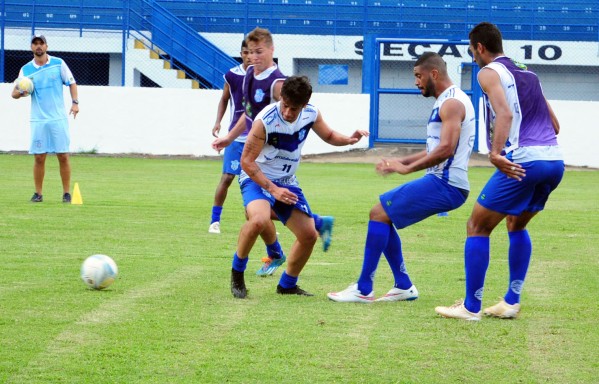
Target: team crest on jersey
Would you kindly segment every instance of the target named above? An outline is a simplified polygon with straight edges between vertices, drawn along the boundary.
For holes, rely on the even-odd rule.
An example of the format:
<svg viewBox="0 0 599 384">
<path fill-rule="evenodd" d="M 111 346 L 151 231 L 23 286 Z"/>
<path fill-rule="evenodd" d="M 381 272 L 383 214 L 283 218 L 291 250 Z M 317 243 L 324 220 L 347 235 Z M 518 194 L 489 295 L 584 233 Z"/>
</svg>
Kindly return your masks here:
<svg viewBox="0 0 599 384">
<path fill-rule="evenodd" d="M 254 96 L 254 100 L 259 103 L 260 102 L 261 102 L 264 100 L 265 94 L 263 90 L 261 89 L 257 89 Z"/>
<path fill-rule="evenodd" d="M 238 170 L 240 164 L 238 160 L 234 160 L 232 161 L 231 162 L 231 169 L 234 171 Z"/>
<path fill-rule="evenodd" d="M 265 122 L 268 125 L 272 123 L 276 117 L 276 115 L 274 114 L 269 115 L 266 119 Z M 279 124 L 278 123 L 275 127 L 279 126 Z"/>
<path fill-rule="evenodd" d="M 300 141 L 303 141 L 305 137 L 306 133 L 306 130 L 303 129 L 298 132 L 298 137 Z"/>
</svg>

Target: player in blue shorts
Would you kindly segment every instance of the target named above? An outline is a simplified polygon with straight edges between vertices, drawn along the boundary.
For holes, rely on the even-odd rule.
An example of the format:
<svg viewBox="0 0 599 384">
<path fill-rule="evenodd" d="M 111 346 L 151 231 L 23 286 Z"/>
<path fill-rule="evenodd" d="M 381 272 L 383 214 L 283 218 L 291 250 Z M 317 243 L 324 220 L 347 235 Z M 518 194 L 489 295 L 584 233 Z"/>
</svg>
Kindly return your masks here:
<svg viewBox="0 0 599 384">
<path fill-rule="evenodd" d="M 244 114 L 244 108 L 242 103 L 243 95 L 243 81 L 247 68 L 250 64 L 250 58 L 247 43 L 244 38 L 241 45 L 240 55 L 242 63 L 231 69 L 224 75 L 225 83 L 223 90 L 217 109 L 217 114 L 215 123 L 212 129 L 212 135 L 217 138 L 221 128 L 221 122 L 228 105 L 230 109 L 230 120 L 229 131 L 233 128 L 238 121 Z M 221 215 L 228 190 L 236 175 L 240 174 L 241 168 L 240 161 L 244 143 L 244 140 L 236 140 L 224 149 L 222 175 L 220 181 L 216 189 L 212 211 L 211 221 L 208 232 L 217 234 L 221 234 L 220 225 Z"/>
<path fill-rule="evenodd" d="M 467 225 L 467 236 L 465 249 L 466 298 L 448 307 L 438 306 L 435 311 L 444 317 L 468 320 L 480 320 L 485 277 L 490 258 L 490 236 L 494 228 L 505 218 L 508 232 L 509 244 L 508 258 L 509 272 L 508 290 L 500 302 L 484 310 L 485 315 L 501 318 L 516 318 L 520 311 L 520 299 L 532 252 L 532 244 L 526 227 L 528 223 L 538 212 L 542 211 L 550 194 L 560 183 L 564 170 L 563 158 L 555 136 L 559 133 L 559 122 L 544 96 L 537 75 L 505 56 L 503 52 L 501 31 L 494 24 L 483 22 L 474 27 L 469 34 L 471 52 L 475 61 L 481 69 L 477 78 L 483 91 L 490 161 L 497 169 L 480 193 Z"/>
<path fill-rule="evenodd" d="M 31 96 L 31 144 L 29 153 L 34 155 L 34 169 L 33 169 L 35 192 L 30 201 L 38 203 L 43 201 L 43 183 L 45 172 L 45 162 L 48 153 L 55 153 L 59 162 L 59 166 L 63 189 L 62 202 L 71 203 L 70 186 L 71 168 L 69 158 L 70 140 L 67 116 L 64 106 L 63 91 L 63 85 L 68 86 L 72 100 L 70 112 L 75 118 L 79 111 L 79 106 L 77 86 L 70 70 L 63 60 L 47 54 L 48 45 L 46 39 L 43 35 L 34 35 L 31 41 L 31 49 L 35 58 L 20 69 L 19 77 L 26 76 L 33 80 L 34 90 Z M 12 97 L 18 99 L 26 95 L 15 86 L 12 92 Z"/>
<path fill-rule="evenodd" d="M 369 135 L 366 131 L 357 130 L 350 136 L 343 135 L 331 129 L 325 121 L 317 108 L 309 103 L 312 92 L 312 88 L 307 76 L 292 76 L 285 80 L 281 89 L 281 100 L 268 106 L 255 116 L 251 130 L 248 135 L 242 156 L 242 170 L 239 180 L 248 219 L 241 229 L 236 251 L 233 257 L 231 280 L 231 291 L 234 297 L 243 298 L 247 297 L 244 275 L 250 252 L 257 238 L 271 220 L 271 210 L 275 212 L 281 222 L 295 235 L 296 239 L 289 252 L 287 266 L 277 285 L 277 293 L 309 296 L 313 296 L 297 286 L 298 276 L 309 259 L 318 236 L 311 209 L 300 187 L 295 174 L 301 160 L 301 151 L 311 129 L 328 144 L 339 146 L 356 144 L 361 137 Z"/>
<path fill-rule="evenodd" d="M 426 150 L 399 159 L 384 159 L 377 164 L 376 168 L 379 173 L 386 175 L 395 173 L 406 174 L 426 169 L 426 174 L 421 178 L 411 181 L 380 195 L 380 202 L 371 209 L 366 238 L 362 270 L 357 282 L 351 284 L 345 290 L 327 293 L 328 298 L 337 302 L 371 303 L 375 300 L 374 287 L 374 277 L 382 252 L 385 256 L 393 273 L 395 282 L 394 287 L 376 301 L 391 302 L 417 299 L 419 294 L 417 288 L 413 285 L 405 267 L 400 238 L 393 226 L 400 229 L 421 221 L 430 216 L 458 208 L 465 202 L 469 192 L 469 184 L 467 170 L 475 133 L 475 117 L 473 105 L 469 97 L 453 84 L 447 72 L 446 65 L 440 55 L 432 52 L 425 52 L 415 63 L 414 68 L 415 84 L 425 97 L 434 96 L 436 100 L 428 120 Z"/>
<path fill-rule="evenodd" d="M 215 150 L 219 151 L 237 141 L 245 142 L 247 136 L 252 126 L 253 120 L 262 109 L 274 102 L 280 100 L 281 87 L 285 77 L 274 61 L 274 47 L 271 33 L 266 29 L 257 27 L 248 34 L 246 38 L 251 64 L 247 69 L 243 82 L 243 101 L 245 109 L 245 114 L 239 120 L 235 126 L 229 130 L 228 134 L 215 140 L 212 145 Z M 326 253 L 332 241 L 332 232 L 334 221 L 334 217 L 313 214 L 315 225 L 323 242 L 323 249 Z M 262 259 L 263 264 L 255 274 L 262 276 L 272 275 L 278 267 L 286 261 L 282 253 L 268 252 L 268 256 Z M 266 244 L 276 237 L 274 223 L 270 228 L 264 231 L 261 235 Z"/>
</svg>

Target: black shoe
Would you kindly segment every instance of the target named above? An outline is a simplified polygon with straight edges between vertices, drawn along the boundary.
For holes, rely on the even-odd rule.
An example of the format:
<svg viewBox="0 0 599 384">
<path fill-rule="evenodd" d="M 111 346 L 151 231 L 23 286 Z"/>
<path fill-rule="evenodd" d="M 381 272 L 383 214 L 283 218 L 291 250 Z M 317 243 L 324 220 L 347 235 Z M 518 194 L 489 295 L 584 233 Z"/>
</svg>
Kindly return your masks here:
<svg viewBox="0 0 599 384">
<path fill-rule="evenodd" d="M 301 289 L 300 287 L 296 285 L 295 287 L 291 288 L 284 288 L 280 285 L 277 285 L 277 292 L 278 294 L 287 295 L 293 295 L 310 296 L 314 296 L 314 295 Z"/>
<path fill-rule="evenodd" d="M 35 192 L 30 200 L 30 201 L 34 203 L 43 202 L 43 196 L 39 194 L 36 191 L 36 194 Z"/>
<path fill-rule="evenodd" d="M 232 268 L 231 281 L 231 292 L 235 298 L 246 298 L 247 294 L 247 290 L 245 285 L 244 276 L 244 272 L 239 272 L 233 269 Z"/>
<path fill-rule="evenodd" d="M 62 202 L 65 203 L 71 203 L 71 197 L 70 193 L 64 193 L 63 195 Z"/>
</svg>

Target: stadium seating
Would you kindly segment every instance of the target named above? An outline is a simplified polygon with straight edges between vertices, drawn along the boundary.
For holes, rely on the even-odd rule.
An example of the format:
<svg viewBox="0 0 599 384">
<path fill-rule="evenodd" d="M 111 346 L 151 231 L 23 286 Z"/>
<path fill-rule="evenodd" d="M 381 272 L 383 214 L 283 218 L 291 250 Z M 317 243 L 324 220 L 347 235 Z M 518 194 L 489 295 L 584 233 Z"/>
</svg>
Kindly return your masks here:
<svg viewBox="0 0 599 384">
<path fill-rule="evenodd" d="M 287 34 L 354 35 L 377 34 L 424 38 L 454 38 L 463 39 L 470 27 L 483 20 L 491 21 L 501 26 L 506 38 L 524 40 L 599 41 L 599 7 L 596 0 L 569 2 L 554 0 L 535 1 L 505 0 L 501 1 L 483 0 L 462 0 L 444 1 L 422 0 L 176 0 L 155 0 L 197 32 L 230 33 L 243 33 L 257 26 L 268 28 L 274 33 Z M 118 30 L 122 28 L 130 10 L 140 5 L 140 1 L 108 0 L 1 0 L 0 4 L 5 8 L 5 27 L 32 27 L 36 25 L 51 23 L 53 28 L 98 29 Z"/>
</svg>

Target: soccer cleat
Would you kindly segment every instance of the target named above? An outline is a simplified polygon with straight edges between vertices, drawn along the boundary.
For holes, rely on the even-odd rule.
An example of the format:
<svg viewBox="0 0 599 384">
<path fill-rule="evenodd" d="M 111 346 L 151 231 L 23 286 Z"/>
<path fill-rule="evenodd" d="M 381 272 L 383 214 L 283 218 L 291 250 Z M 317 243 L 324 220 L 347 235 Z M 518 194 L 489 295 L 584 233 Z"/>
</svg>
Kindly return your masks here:
<svg viewBox="0 0 599 384">
<path fill-rule="evenodd" d="M 71 194 L 67 192 L 63 194 L 62 202 L 65 203 L 69 203 L 70 205 L 71 201 Z"/>
<path fill-rule="evenodd" d="M 35 192 L 30 200 L 30 201 L 34 203 L 43 202 L 43 196 L 39 194 L 36 191 L 36 194 Z"/>
<path fill-rule="evenodd" d="M 244 272 L 239 272 L 233 269 L 232 268 L 231 281 L 231 292 L 235 298 L 245 298 L 247 295 L 247 290 L 245 285 L 244 276 Z"/>
<path fill-rule="evenodd" d="M 220 228 L 220 223 L 217 221 L 210 224 L 208 232 L 211 233 L 215 234 L 219 234 L 221 233 Z"/>
<path fill-rule="evenodd" d="M 326 295 L 331 300 L 337 302 L 344 302 L 367 303 L 372 303 L 374 300 L 374 290 L 367 295 L 363 295 L 358 289 L 358 284 L 354 283 L 344 290 L 337 292 L 331 292 Z"/>
<path fill-rule="evenodd" d="M 435 308 L 435 311 L 442 316 L 446 318 L 452 318 L 465 320 L 470 321 L 479 321 L 482 316 L 482 311 L 475 313 L 469 311 L 465 308 L 463 300 L 458 300 L 451 306 L 447 307 L 439 306 Z"/>
<path fill-rule="evenodd" d="M 276 291 L 278 294 L 287 295 L 291 295 L 310 296 L 314 296 L 314 295 L 306 291 L 305 291 L 298 286 L 296 285 L 295 287 L 289 288 L 284 288 L 279 284 L 278 283 Z"/>
<path fill-rule="evenodd" d="M 487 316 L 495 317 L 505 319 L 510 319 L 517 318 L 519 314 L 520 310 L 520 303 L 512 304 L 507 304 L 503 298 L 501 301 L 494 305 L 485 309 L 483 313 Z"/>
<path fill-rule="evenodd" d="M 381 302 L 409 301 L 415 300 L 420 296 L 417 289 L 413 284 L 409 289 L 405 290 L 393 287 L 388 293 L 381 297 L 374 301 Z"/>
<path fill-rule="evenodd" d="M 323 242 L 323 252 L 327 252 L 331 244 L 332 238 L 332 231 L 334 223 L 334 217 L 330 216 L 322 216 L 322 225 L 319 231 L 319 234 Z"/>
<path fill-rule="evenodd" d="M 263 257 L 262 260 L 264 264 L 262 266 L 256 273 L 256 275 L 261 276 L 268 276 L 273 275 L 276 270 L 286 261 L 286 257 L 284 255 L 280 255 L 283 257 L 277 258 Z"/>
</svg>

